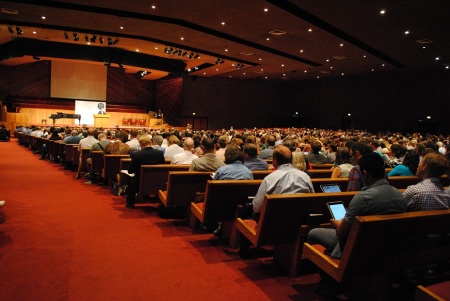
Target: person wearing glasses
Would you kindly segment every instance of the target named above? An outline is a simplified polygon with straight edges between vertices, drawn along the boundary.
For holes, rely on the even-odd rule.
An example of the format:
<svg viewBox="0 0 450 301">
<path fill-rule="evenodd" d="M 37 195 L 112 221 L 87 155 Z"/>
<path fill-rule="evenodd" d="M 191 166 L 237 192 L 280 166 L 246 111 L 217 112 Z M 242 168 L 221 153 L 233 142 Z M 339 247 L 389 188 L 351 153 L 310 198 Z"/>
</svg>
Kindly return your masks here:
<svg viewBox="0 0 450 301">
<path fill-rule="evenodd" d="M 347 189 L 347 191 L 360 191 L 364 185 L 361 179 L 361 174 L 360 167 L 358 164 L 363 155 L 373 152 L 372 147 L 368 144 L 364 142 L 356 142 L 351 146 L 350 151 L 350 155 L 352 159 L 354 166 L 349 173 L 349 179 Z"/>
</svg>

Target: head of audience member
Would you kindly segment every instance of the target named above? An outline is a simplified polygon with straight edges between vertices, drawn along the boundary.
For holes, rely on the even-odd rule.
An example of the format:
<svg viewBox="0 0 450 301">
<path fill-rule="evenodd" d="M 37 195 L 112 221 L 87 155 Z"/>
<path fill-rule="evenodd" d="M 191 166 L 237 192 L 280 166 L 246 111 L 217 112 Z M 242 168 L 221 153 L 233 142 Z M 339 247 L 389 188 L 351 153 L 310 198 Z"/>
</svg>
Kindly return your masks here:
<svg viewBox="0 0 450 301">
<path fill-rule="evenodd" d="M 447 172 L 449 168 L 448 163 L 446 156 L 436 152 L 431 152 L 426 154 L 421 161 L 418 166 L 416 174 L 419 178 L 423 179 L 432 178 L 439 178 Z"/>
<path fill-rule="evenodd" d="M 77 130 L 72 130 L 70 134 L 72 135 L 70 136 L 78 136 L 79 134 Z"/>
<path fill-rule="evenodd" d="M 292 153 L 287 146 L 279 145 L 280 146 L 276 147 L 274 151 L 272 156 L 273 162 L 273 166 L 276 168 L 281 165 L 286 164 L 292 163 Z"/>
<path fill-rule="evenodd" d="M 314 154 L 318 154 L 321 150 L 322 149 L 322 145 L 319 140 L 314 140 L 311 144 L 312 153 Z"/>
<path fill-rule="evenodd" d="M 330 148 L 332 152 L 337 152 L 338 148 L 336 144 L 334 143 L 330 143 L 329 148 L 329 150 Z"/>
<path fill-rule="evenodd" d="M 298 151 L 294 151 L 293 153 L 292 151 L 292 166 L 302 171 L 306 171 L 307 169 L 307 165 L 304 157 L 302 153 Z"/>
<path fill-rule="evenodd" d="M 338 151 L 336 157 L 336 164 L 340 165 L 343 164 L 351 164 L 351 158 L 350 154 L 349 149 L 345 147 L 341 147 Z"/>
<path fill-rule="evenodd" d="M 420 159 L 420 158 L 419 154 L 417 150 L 408 150 L 406 153 L 402 162 L 403 165 L 407 166 L 410 171 L 414 174 L 416 174 Z"/>
<path fill-rule="evenodd" d="M 142 150 L 144 148 L 150 147 L 152 146 L 152 142 L 151 138 L 147 135 L 142 135 L 138 140 Z"/>
<path fill-rule="evenodd" d="M 185 139 L 183 143 L 183 149 L 185 150 L 192 151 L 194 148 L 194 140 L 192 138 L 188 137 L 186 138 Z"/>
<path fill-rule="evenodd" d="M 123 142 L 124 138 L 125 140 L 125 135 L 119 130 L 120 131 L 116 131 L 114 139 L 115 141 L 119 141 Z"/>
<path fill-rule="evenodd" d="M 359 161 L 363 155 L 373 152 L 373 151 L 370 145 L 364 142 L 357 142 L 353 143 L 350 149 L 350 155 L 354 164 L 358 164 Z"/>
<path fill-rule="evenodd" d="M 268 137 L 267 135 L 266 142 L 268 147 L 272 147 L 275 146 L 276 140 L 275 136 L 271 135 L 269 135 Z"/>
<path fill-rule="evenodd" d="M 227 147 L 228 139 L 226 136 L 220 136 L 217 141 L 217 143 L 220 149 L 221 148 L 225 148 Z"/>
<path fill-rule="evenodd" d="M 243 153 L 240 149 L 240 147 L 234 144 L 229 144 L 225 151 L 224 157 L 225 155 L 225 164 L 230 164 L 236 161 L 239 161 L 244 162 L 244 155 Z"/>
<path fill-rule="evenodd" d="M 215 153 L 215 144 L 213 139 L 208 137 L 205 137 L 202 141 L 201 143 L 204 154 L 209 153 Z"/>
<path fill-rule="evenodd" d="M 107 137 L 105 133 L 99 133 L 98 138 L 99 142 L 100 141 L 106 140 Z"/>
<path fill-rule="evenodd" d="M 160 135 L 154 135 L 152 138 L 153 144 L 156 145 L 161 146 L 163 142 L 163 137 Z M 149 135 L 144 135 L 147 136 Z"/>
<path fill-rule="evenodd" d="M 173 144 L 179 145 L 180 143 L 180 141 L 178 137 L 174 135 L 170 135 L 168 138 L 168 146 L 175 145 Z"/>
<path fill-rule="evenodd" d="M 136 129 L 131 129 L 129 135 L 130 133 L 130 138 L 133 139 L 133 138 L 137 138 L 138 134 L 138 130 Z"/>
<path fill-rule="evenodd" d="M 393 157 L 397 158 L 401 158 L 405 156 L 407 150 L 406 146 L 398 144 L 394 144 L 391 146 L 391 150 Z"/>
<path fill-rule="evenodd" d="M 359 161 L 359 165 L 361 172 L 362 177 L 361 178 L 365 186 L 369 186 L 377 180 L 385 178 L 385 171 L 384 162 L 380 155 L 374 152 L 364 154 Z"/>
<path fill-rule="evenodd" d="M 287 139 L 283 140 L 282 145 L 287 147 L 292 151 L 290 152 L 294 152 L 296 149 L 296 142 L 294 140 L 289 138 L 290 139 Z"/>
<path fill-rule="evenodd" d="M 256 144 L 257 138 L 256 140 L 256 136 L 250 135 L 251 136 L 247 136 L 245 139 L 245 143 Z"/>
<path fill-rule="evenodd" d="M 244 144 L 243 149 L 245 160 L 248 160 L 253 159 L 257 157 L 257 148 L 256 144 L 249 143 L 245 143 L 247 144 Z"/>
<path fill-rule="evenodd" d="M 370 142 L 370 146 L 371 145 L 373 150 L 375 151 L 379 148 L 377 147 L 380 147 L 380 144 L 377 140 L 373 140 Z"/>
<path fill-rule="evenodd" d="M 88 136 L 94 136 L 95 132 L 94 128 L 90 128 L 86 131 L 87 135 Z"/>
</svg>

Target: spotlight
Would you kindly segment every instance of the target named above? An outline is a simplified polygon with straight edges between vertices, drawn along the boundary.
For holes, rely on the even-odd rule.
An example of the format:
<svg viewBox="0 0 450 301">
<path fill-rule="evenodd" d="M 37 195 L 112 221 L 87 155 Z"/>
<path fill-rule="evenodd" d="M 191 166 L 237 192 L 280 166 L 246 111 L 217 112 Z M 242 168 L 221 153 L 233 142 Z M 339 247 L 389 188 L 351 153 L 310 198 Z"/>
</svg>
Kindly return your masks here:
<svg viewBox="0 0 450 301">
<path fill-rule="evenodd" d="M 113 45 L 113 41 L 111 37 L 108 37 L 107 42 L 108 40 L 108 45 Z"/>
<path fill-rule="evenodd" d="M 181 56 L 183 57 L 187 55 L 187 51 L 184 51 Z"/>
<path fill-rule="evenodd" d="M 89 42 L 89 36 L 88 38 L 87 34 L 85 34 L 85 41 L 88 42 Z"/>
<path fill-rule="evenodd" d="M 200 55 L 198 54 L 192 59 L 196 59 L 200 58 Z"/>
<path fill-rule="evenodd" d="M 192 51 L 188 56 L 189 59 L 192 59 L 194 57 L 194 53 Z"/>
<path fill-rule="evenodd" d="M 79 41 L 79 37 L 77 33 L 73 33 L 74 41 Z"/>
<path fill-rule="evenodd" d="M 64 32 L 64 38 L 67 40 L 69 37 L 67 33 L 68 32 Z"/>
<path fill-rule="evenodd" d="M 16 29 L 17 36 L 18 35 L 22 35 L 23 33 L 24 32 L 20 29 L 21 28 L 17 26 Z"/>
<path fill-rule="evenodd" d="M 13 35 L 14 31 L 11 26 L 8 26 L 8 30 L 11 35 L 12 33 Z"/>
<path fill-rule="evenodd" d="M 94 43 L 96 42 L 97 36 L 95 35 L 93 35 L 90 40 L 93 44 Z"/>
<path fill-rule="evenodd" d="M 168 48 L 166 46 L 164 49 L 164 53 L 168 53 Z"/>
<path fill-rule="evenodd" d="M 221 60 L 219 64 L 223 64 L 225 61 L 226 60 L 222 59 Z"/>
<path fill-rule="evenodd" d="M 215 64 L 219 64 L 220 62 L 220 58 L 218 58 L 215 60 Z"/>
<path fill-rule="evenodd" d="M 104 40 L 102 36 L 99 38 L 100 45 L 101 44 L 103 44 Z"/>
<path fill-rule="evenodd" d="M 170 54 L 173 52 L 173 48 L 171 47 L 168 51 L 169 55 Z"/>
<path fill-rule="evenodd" d="M 120 63 L 117 65 L 121 68 L 124 68 L 124 65 Z"/>
<path fill-rule="evenodd" d="M 116 37 L 113 42 L 113 45 L 117 45 L 115 44 L 119 43 L 119 38 Z"/>
<path fill-rule="evenodd" d="M 144 77 L 147 75 L 148 75 L 149 72 L 147 71 L 138 71 L 137 73 L 138 77 L 142 79 Z"/>
</svg>

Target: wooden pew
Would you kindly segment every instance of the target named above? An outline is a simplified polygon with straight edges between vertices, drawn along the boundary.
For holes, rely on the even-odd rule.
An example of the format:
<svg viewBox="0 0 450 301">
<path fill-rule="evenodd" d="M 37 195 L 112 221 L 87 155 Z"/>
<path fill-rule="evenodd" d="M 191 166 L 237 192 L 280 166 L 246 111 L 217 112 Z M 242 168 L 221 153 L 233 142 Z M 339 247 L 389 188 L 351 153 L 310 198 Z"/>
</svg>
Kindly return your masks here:
<svg viewBox="0 0 450 301">
<path fill-rule="evenodd" d="M 120 171 L 120 160 L 123 158 L 130 158 L 130 156 L 128 155 L 107 154 L 103 156 L 104 163 L 103 164 L 103 169 L 102 176 L 104 180 L 108 183 L 110 187 L 112 187 L 117 178 L 117 175 Z"/>
<path fill-rule="evenodd" d="M 163 206 L 167 208 L 182 206 L 188 206 L 194 200 L 196 192 L 204 192 L 206 188 L 206 184 L 208 180 L 211 180 L 211 172 L 175 171 L 168 171 L 167 186 L 165 190 L 158 190 L 158 196 Z"/>
<path fill-rule="evenodd" d="M 190 226 L 195 229 L 198 225 L 199 222 L 202 223 L 210 224 L 218 222 L 222 222 L 223 233 L 222 238 L 226 241 L 234 242 L 232 235 L 234 231 L 234 221 L 236 217 L 236 211 L 238 206 L 251 201 L 249 198 L 255 196 L 262 181 L 263 180 L 209 180 L 207 183 L 205 193 L 203 198 L 203 202 L 191 202 L 191 213 Z"/>
<path fill-rule="evenodd" d="M 145 198 L 145 196 L 158 196 L 158 191 L 165 189 L 169 171 L 188 171 L 190 166 L 191 165 L 184 165 L 162 164 L 156 165 L 142 165 L 140 172 L 140 180 L 138 192 L 138 199 L 142 202 Z"/>
<path fill-rule="evenodd" d="M 300 261 L 302 254 L 302 246 L 307 236 L 307 225 L 312 222 L 312 218 L 314 218 L 314 224 L 328 223 L 331 217 L 326 205 L 326 202 L 343 201 L 347 207 L 351 200 L 358 192 L 342 192 L 338 193 L 314 193 L 296 194 L 266 195 L 258 224 L 255 220 L 238 218 L 235 222 L 236 227 L 240 234 L 245 236 L 254 246 L 259 246 L 274 245 L 274 264 L 280 268 L 289 275 L 294 277 L 298 274 L 300 267 Z M 310 214 L 318 214 L 311 218 Z"/>
<path fill-rule="evenodd" d="M 305 242 L 303 254 L 322 270 L 338 282 L 344 285 L 350 298 L 356 300 L 389 300 L 389 296 L 392 286 L 392 280 L 395 272 L 402 268 L 418 266 L 429 263 L 434 263 L 450 258 L 450 210 L 411 212 L 399 214 L 357 217 L 352 227 L 340 260 L 334 259 L 324 253 L 324 247 L 320 245 L 311 245 Z"/>
<path fill-rule="evenodd" d="M 90 150 L 90 148 L 83 148 L 79 153 L 79 159 L 80 159 L 77 172 L 76 177 L 78 180 L 81 176 L 82 171 L 83 172 L 86 173 L 87 169 L 86 159 L 89 158 Z"/>
<path fill-rule="evenodd" d="M 78 147 L 78 144 L 64 144 L 64 148 L 65 156 L 64 163 L 65 169 L 71 169 L 73 168 L 73 164 L 75 152 L 76 147 Z"/>
<path fill-rule="evenodd" d="M 103 156 L 104 155 L 103 151 L 99 150 L 100 151 L 91 151 L 90 154 L 91 162 L 91 166 L 92 170 L 89 172 L 92 172 L 93 175 L 97 175 L 101 176 L 102 174 L 104 161 Z M 92 180 L 92 176 L 91 174 L 91 178 Z"/>
<path fill-rule="evenodd" d="M 310 164 L 312 168 L 312 170 L 325 170 L 330 169 L 335 165 L 331 163 L 323 164 L 311 163 L 313 164 Z"/>
<path fill-rule="evenodd" d="M 258 180 L 263 179 L 273 171 L 271 170 L 254 170 L 256 171 L 252 171 L 253 176 L 254 180 Z"/>
<path fill-rule="evenodd" d="M 118 181 L 119 185 L 124 186 L 128 185 L 129 176 L 125 175 L 124 174 L 119 172 L 117 175 L 117 183 Z M 131 162 L 131 158 L 121 158 L 120 160 L 119 167 L 119 171 L 124 170 L 128 170 L 129 166 Z"/>
<path fill-rule="evenodd" d="M 309 175 L 310 173 L 310 177 L 311 179 L 318 178 L 331 178 L 331 175 L 333 171 L 330 169 L 314 169 L 312 170 L 308 170 Z"/>
<path fill-rule="evenodd" d="M 421 285 L 418 285 L 414 298 L 415 301 L 443 301 L 450 300 L 450 281 L 444 281 L 446 282 L 442 282 L 438 283 L 425 287 Z"/>
</svg>

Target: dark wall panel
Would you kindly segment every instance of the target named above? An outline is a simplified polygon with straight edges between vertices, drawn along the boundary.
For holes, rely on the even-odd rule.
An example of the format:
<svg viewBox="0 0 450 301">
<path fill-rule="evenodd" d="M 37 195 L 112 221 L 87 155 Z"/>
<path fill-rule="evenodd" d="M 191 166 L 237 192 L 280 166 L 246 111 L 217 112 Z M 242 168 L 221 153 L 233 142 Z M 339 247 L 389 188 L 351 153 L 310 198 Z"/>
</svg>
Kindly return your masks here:
<svg viewBox="0 0 450 301">
<path fill-rule="evenodd" d="M 292 106 L 293 101 L 292 86 L 287 83 L 281 82 L 272 83 L 264 80 L 239 80 L 223 78 L 215 78 L 185 77 L 184 84 L 184 98 L 182 110 L 182 115 L 187 116 L 191 115 L 195 112 L 199 116 L 203 116 L 208 117 L 209 128 L 212 129 L 235 127 L 235 128 L 252 127 L 256 126 L 261 127 L 288 126 L 292 115 L 295 111 Z"/>
<path fill-rule="evenodd" d="M 2 72 L 0 72 L 0 96 L 3 100 L 7 95 L 18 96 L 25 96 L 46 98 L 50 96 L 50 77 L 51 63 L 48 61 L 40 61 L 38 62 L 25 64 L 12 67 L 2 67 Z"/>
<path fill-rule="evenodd" d="M 126 104 L 141 105 L 144 111 L 152 110 L 154 106 L 153 93 L 153 82 L 148 80 L 143 80 L 139 78 L 134 74 L 125 73 L 124 69 L 112 67 L 108 67 L 107 78 L 107 102 L 114 104 Z"/>
<path fill-rule="evenodd" d="M 183 126 L 183 120 L 181 110 L 182 105 L 183 83 L 183 78 L 180 76 L 172 76 L 174 77 L 169 77 L 156 81 L 155 86 L 155 100 L 156 111 L 159 110 L 164 114 L 164 121 L 173 126 Z"/>
</svg>

